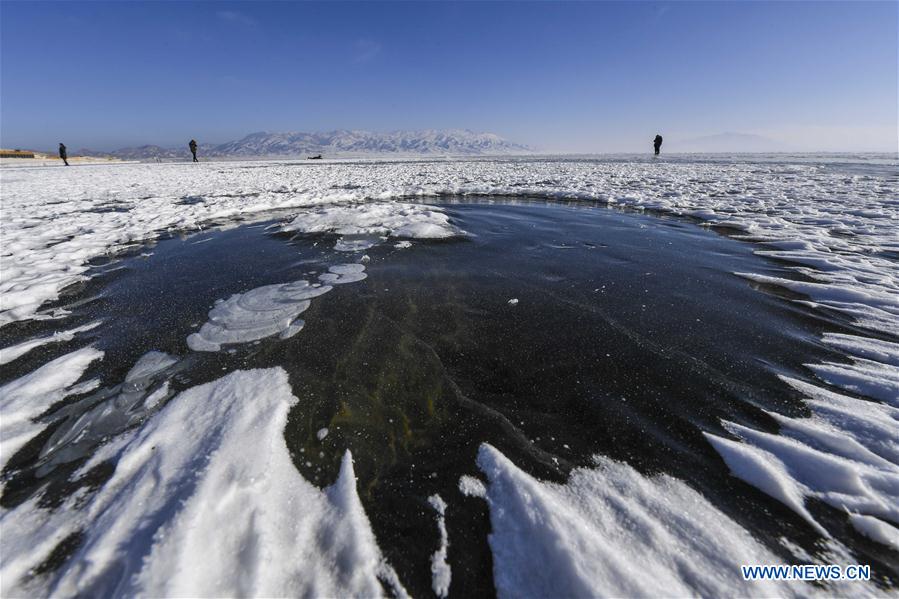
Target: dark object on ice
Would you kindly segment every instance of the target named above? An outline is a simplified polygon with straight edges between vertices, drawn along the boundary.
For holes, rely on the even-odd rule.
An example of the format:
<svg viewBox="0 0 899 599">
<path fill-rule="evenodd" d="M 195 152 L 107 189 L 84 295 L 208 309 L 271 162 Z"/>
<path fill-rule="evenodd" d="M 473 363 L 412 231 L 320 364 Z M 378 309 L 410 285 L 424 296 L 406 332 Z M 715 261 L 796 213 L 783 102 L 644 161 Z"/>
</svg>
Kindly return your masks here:
<svg viewBox="0 0 899 599">
<path fill-rule="evenodd" d="M 657 134 L 654 139 L 653 143 L 654 147 L 654 151 L 655 155 L 659 155 L 660 151 L 660 148 L 663 142 L 663 139 L 661 135 Z"/>
<path fill-rule="evenodd" d="M 65 166 L 69 166 L 69 163 L 67 161 L 67 152 L 66 147 L 63 143 L 59 143 L 59 156 L 64 162 Z"/>
<path fill-rule="evenodd" d="M 322 155 L 321 154 L 317 154 L 319 155 L 307 157 L 307 159 L 312 160 L 320 160 L 322 159 Z"/>
<path fill-rule="evenodd" d="M 197 155 L 196 156 L 197 148 L 197 142 L 193 139 L 191 139 L 189 143 L 189 147 L 193 157 L 193 162 L 198 162 Z"/>
</svg>

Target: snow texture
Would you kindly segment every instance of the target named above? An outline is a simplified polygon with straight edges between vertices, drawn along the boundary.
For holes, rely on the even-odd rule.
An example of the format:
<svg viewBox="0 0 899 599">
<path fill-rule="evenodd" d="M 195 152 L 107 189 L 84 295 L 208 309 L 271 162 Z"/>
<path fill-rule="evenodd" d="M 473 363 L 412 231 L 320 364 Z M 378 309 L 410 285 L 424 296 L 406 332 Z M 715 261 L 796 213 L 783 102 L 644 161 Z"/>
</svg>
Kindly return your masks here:
<svg viewBox="0 0 899 599">
<path fill-rule="evenodd" d="M 851 514 L 849 519 L 854 528 L 862 534 L 875 541 L 889 547 L 895 551 L 899 551 L 899 529 L 873 517 L 856 514 Z"/>
<path fill-rule="evenodd" d="M 821 524 L 815 520 L 805 507 L 805 497 L 812 497 L 850 514 L 856 514 L 854 527 L 861 521 L 868 531 L 876 530 L 872 522 L 882 520 L 899 523 L 899 428 L 899 408 L 842 395 L 815 385 L 787 377 L 781 377 L 787 384 L 804 393 L 813 416 L 807 418 L 793 418 L 775 413 L 769 413 L 780 425 L 780 435 L 771 434 L 726 421 L 725 426 L 740 442 L 707 433 L 706 436 L 725 461 L 733 474 L 790 507 L 822 535 L 829 536 Z"/>
<path fill-rule="evenodd" d="M 199 230 L 206 222 L 277 209 L 312 207 L 309 227 L 375 229 L 395 236 L 450 232 L 439 208 L 389 208 L 392 201 L 452 195 L 483 195 L 586 200 L 689 216 L 744 232 L 770 252 L 789 252 L 790 260 L 806 264 L 816 283 L 784 282 L 824 306 L 845 313 L 862 326 L 895 333 L 899 330 L 899 287 L 895 266 L 885 253 L 899 251 L 895 227 L 899 213 L 897 177 L 853 174 L 849 166 L 871 160 L 865 157 L 844 157 L 848 168 L 828 168 L 838 157 L 801 157 L 785 163 L 759 158 L 749 161 L 658 161 L 654 163 L 543 159 L 473 160 L 307 164 L 268 162 L 242 163 L 89 165 L 75 169 L 10 167 L 0 170 L 5 214 L 0 227 L 5 246 L 0 254 L 4 275 L 0 288 L 4 298 L 0 324 L 32 317 L 65 286 L 93 276 L 87 261 L 172 230 Z M 304 228 L 302 214 L 292 221 Z"/>
<path fill-rule="evenodd" d="M 341 235 L 374 235 L 404 238 L 435 239 L 452 237 L 462 233 L 449 222 L 447 215 L 437 207 L 399 202 L 382 202 L 328 207 L 302 213 L 281 227 L 282 231 L 294 231 L 308 233 L 335 233 Z"/>
<path fill-rule="evenodd" d="M 89 391 L 97 382 L 79 386 L 74 385 L 83 375 L 85 371 L 92 362 L 103 357 L 104 353 L 91 347 L 86 347 L 55 359 L 34 371 L 0 387 L 0 451 L 0 471 L 4 467 L 12 456 L 45 426 L 33 420 L 39 416 L 54 404 L 68 395 Z"/>
<path fill-rule="evenodd" d="M 283 369 L 236 371 L 216 381 L 180 393 L 117 450 L 115 474 L 86 502 L 75 496 L 51 513 L 30 501 L 0 515 L 5 540 L 0 566 L 3 596 L 31 594 L 69 596 L 382 596 L 387 585 L 392 594 L 407 596 L 391 567 L 384 561 L 358 496 L 351 455 L 346 452 L 336 482 L 323 492 L 302 478 L 292 463 L 283 436 L 289 408 L 296 403 Z M 41 562 L 60 541 L 79 530 L 83 537 L 74 555 L 50 578 L 30 579 L 28 570 Z"/>
<path fill-rule="evenodd" d="M 85 332 L 93 329 L 101 324 L 99 321 L 71 329 L 57 332 L 52 335 L 34 339 L 1 349 L 0 350 L 0 365 L 11 362 L 26 354 L 35 348 L 54 343 L 68 342 L 73 340 L 78 333 Z"/>
<path fill-rule="evenodd" d="M 437 521 L 440 538 L 440 545 L 431 558 L 432 588 L 436 596 L 443 598 L 448 596 L 451 579 L 451 568 L 447 561 L 447 553 L 449 545 L 448 532 L 446 527 L 445 516 L 447 505 L 437 493 L 428 498 L 428 502 L 437 513 Z"/>
<path fill-rule="evenodd" d="M 460 477 L 458 485 L 459 491 L 465 496 L 482 498 L 486 497 L 486 487 L 482 481 L 470 475 L 464 475 Z"/>
<path fill-rule="evenodd" d="M 526 474 L 491 445 L 482 444 L 476 462 L 489 481 L 486 492 L 492 531 L 488 539 L 493 553 L 495 586 L 499 597 L 585 597 L 608 596 L 645 597 L 702 596 L 790 596 L 808 593 L 801 584 L 742 580 L 740 564 L 767 564 L 783 562 L 747 532 L 683 482 L 664 474 L 647 479 L 628 465 L 597 456 L 595 468 L 574 469 L 566 485 L 542 482 Z"/>
<path fill-rule="evenodd" d="M 329 267 L 329 272 L 319 275 L 319 280 L 327 285 L 311 284 L 305 280 L 259 287 L 243 293 L 233 295 L 226 300 L 218 300 L 209 313 L 208 320 L 199 331 L 187 336 L 187 345 L 194 351 L 220 351 L 222 345 L 247 343 L 275 335 L 282 339 L 287 339 L 300 332 L 306 323 L 297 317 L 311 306 L 311 299 L 328 293 L 336 285 L 357 282 L 366 279 L 365 266 L 361 264 L 341 264 Z"/>
<path fill-rule="evenodd" d="M 356 252 L 389 238 L 440 238 L 462 234 L 441 209 L 408 203 L 420 199 L 475 195 L 580 200 L 684 216 L 727 229 L 756 244 L 760 255 L 786 262 L 795 276 L 739 273 L 751 285 L 789 290 L 792 300 L 843 318 L 854 326 L 854 334 L 826 333 L 820 342 L 845 358 L 807 364 L 809 380 L 781 377 L 804 397 L 811 414 L 806 418 L 770 413 L 781 426 L 777 435 L 725 421 L 725 434 L 706 434 L 733 474 L 787 505 L 825 537 L 829 533 L 805 508 L 809 497 L 844 511 L 852 526 L 875 541 L 892 546 L 899 503 L 899 343 L 899 278 L 894 257 L 899 253 L 899 178 L 895 156 L 778 156 L 736 160 L 707 159 L 621 160 L 497 159 L 399 162 L 130 164 L 53 168 L 4 167 L 0 172 L 3 195 L 0 326 L 31 318 L 65 318 L 67 311 L 45 307 L 65 288 L 103 272 L 89 263 L 171 231 L 198 231 L 211 222 L 233 221 L 281 208 L 295 211 L 283 231 L 338 234 L 336 249 Z M 304 480 L 291 465 L 281 434 L 292 398 L 282 370 L 235 373 L 175 397 L 137 431 L 103 446 L 102 455 L 118 460 L 114 476 L 90 498 L 77 494 L 50 514 L 34 498 L 3 514 L 2 595 L 23 594 L 28 572 L 70 534 L 84 534 L 76 554 L 38 594 L 249 595 L 379 595 L 384 581 L 402 596 L 396 574 L 384 563 L 356 494 L 349 456 L 335 485 L 323 494 Z M 490 484 L 463 476 L 459 491 L 490 503 L 496 586 L 500 596 L 789 594 L 806 590 L 736 579 L 739 563 L 780 563 L 746 532 L 682 482 L 664 475 L 646 479 L 628 466 L 599 458 L 595 469 L 576 469 L 566 485 L 545 484 L 528 476 L 490 446 L 482 446 L 477 462 Z M 260 287 L 220 301 L 188 343 L 193 350 L 217 351 L 223 345 L 297 333 L 311 298 L 367 275 L 361 263 L 331 267 L 318 288 L 305 281 Z M 66 395 L 90 391 L 98 381 L 75 384 L 102 352 L 84 347 L 0 388 L 0 460 L 3 464 L 44 426 L 33 421 Z M 157 361 L 146 373 L 122 384 L 154 380 L 137 394 L 142 415 L 165 402 L 169 388 L 152 377 Z M 81 328 L 2 349 L 7 363 L 46 343 L 70 340 Z"/>
</svg>

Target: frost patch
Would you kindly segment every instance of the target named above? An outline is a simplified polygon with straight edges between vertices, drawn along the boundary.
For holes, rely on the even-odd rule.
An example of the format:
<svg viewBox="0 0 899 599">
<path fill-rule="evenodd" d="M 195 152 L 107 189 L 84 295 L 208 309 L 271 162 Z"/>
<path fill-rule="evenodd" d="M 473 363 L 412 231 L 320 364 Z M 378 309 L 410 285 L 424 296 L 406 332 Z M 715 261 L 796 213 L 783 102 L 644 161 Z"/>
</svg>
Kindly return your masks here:
<svg viewBox="0 0 899 599">
<path fill-rule="evenodd" d="M 361 264 L 342 264 L 329 267 L 329 272 L 319 275 L 319 280 L 326 284 L 333 285 L 344 284 L 356 282 L 363 280 L 368 277 L 365 273 L 365 266 Z"/>
<path fill-rule="evenodd" d="M 198 333 L 191 334 L 187 339 L 188 346 L 195 351 L 219 351 L 223 344 L 244 343 L 261 339 L 277 334 L 284 340 L 302 330 L 304 322 L 296 318 L 310 306 L 310 299 L 331 291 L 331 286 L 311 286 L 305 279 L 290 283 L 263 286 L 241 294 L 235 294 L 226 300 L 220 300 L 209 313 L 208 322 L 203 325 Z"/>
</svg>

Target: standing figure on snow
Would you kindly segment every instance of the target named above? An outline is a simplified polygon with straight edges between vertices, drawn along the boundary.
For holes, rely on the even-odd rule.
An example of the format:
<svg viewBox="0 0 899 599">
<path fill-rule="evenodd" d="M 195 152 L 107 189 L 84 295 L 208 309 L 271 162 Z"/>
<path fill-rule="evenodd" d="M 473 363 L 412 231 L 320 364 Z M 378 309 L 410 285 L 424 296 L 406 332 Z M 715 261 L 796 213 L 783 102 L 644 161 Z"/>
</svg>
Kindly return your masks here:
<svg viewBox="0 0 899 599">
<path fill-rule="evenodd" d="M 653 143 L 654 147 L 654 154 L 659 156 L 661 146 L 663 142 L 663 139 L 661 135 L 657 134 L 654 139 Z"/>
<path fill-rule="evenodd" d="M 69 163 L 67 161 L 67 152 L 66 147 L 63 143 L 59 143 L 59 156 L 64 162 L 65 166 L 69 166 Z"/>
<path fill-rule="evenodd" d="M 193 157 L 193 162 L 198 162 L 197 155 L 196 156 L 197 148 L 197 142 L 193 139 L 191 139 L 189 143 L 189 147 Z"/>
</svg>

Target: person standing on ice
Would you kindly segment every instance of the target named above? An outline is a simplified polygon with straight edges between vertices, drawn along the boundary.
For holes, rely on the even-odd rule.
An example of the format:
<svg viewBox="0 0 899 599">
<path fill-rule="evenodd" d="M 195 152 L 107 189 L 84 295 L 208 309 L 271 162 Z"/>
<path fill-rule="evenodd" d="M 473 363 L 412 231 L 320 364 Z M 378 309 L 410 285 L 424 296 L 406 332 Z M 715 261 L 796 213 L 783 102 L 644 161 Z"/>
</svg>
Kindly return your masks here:
<svg viewBox="0 0 899 599">
<path fill-rule="evenodd" d="M 63 143 L 59 143 L 59 156 L 64 162 L 65 166 L 69 166 L 69 163 L 67 161 L 67 152 L 66 147 Z"/>
<path fill-rule="evenodd" d="M 654 139 L 653 143 L 654 147 L 654 154 L 659 156 L 661 146 L 663 142 L 663 139 L 661 135 L 657 134 Z"/>
<path fill-rule="evenodd" d="M 198 162 L 197 155 L 196 156 L 197 148 L 197 142 L 193 139 L 191 139 L 189 143 L 189 147 L 193 157 L 193 162 Z"/>
</svg>

